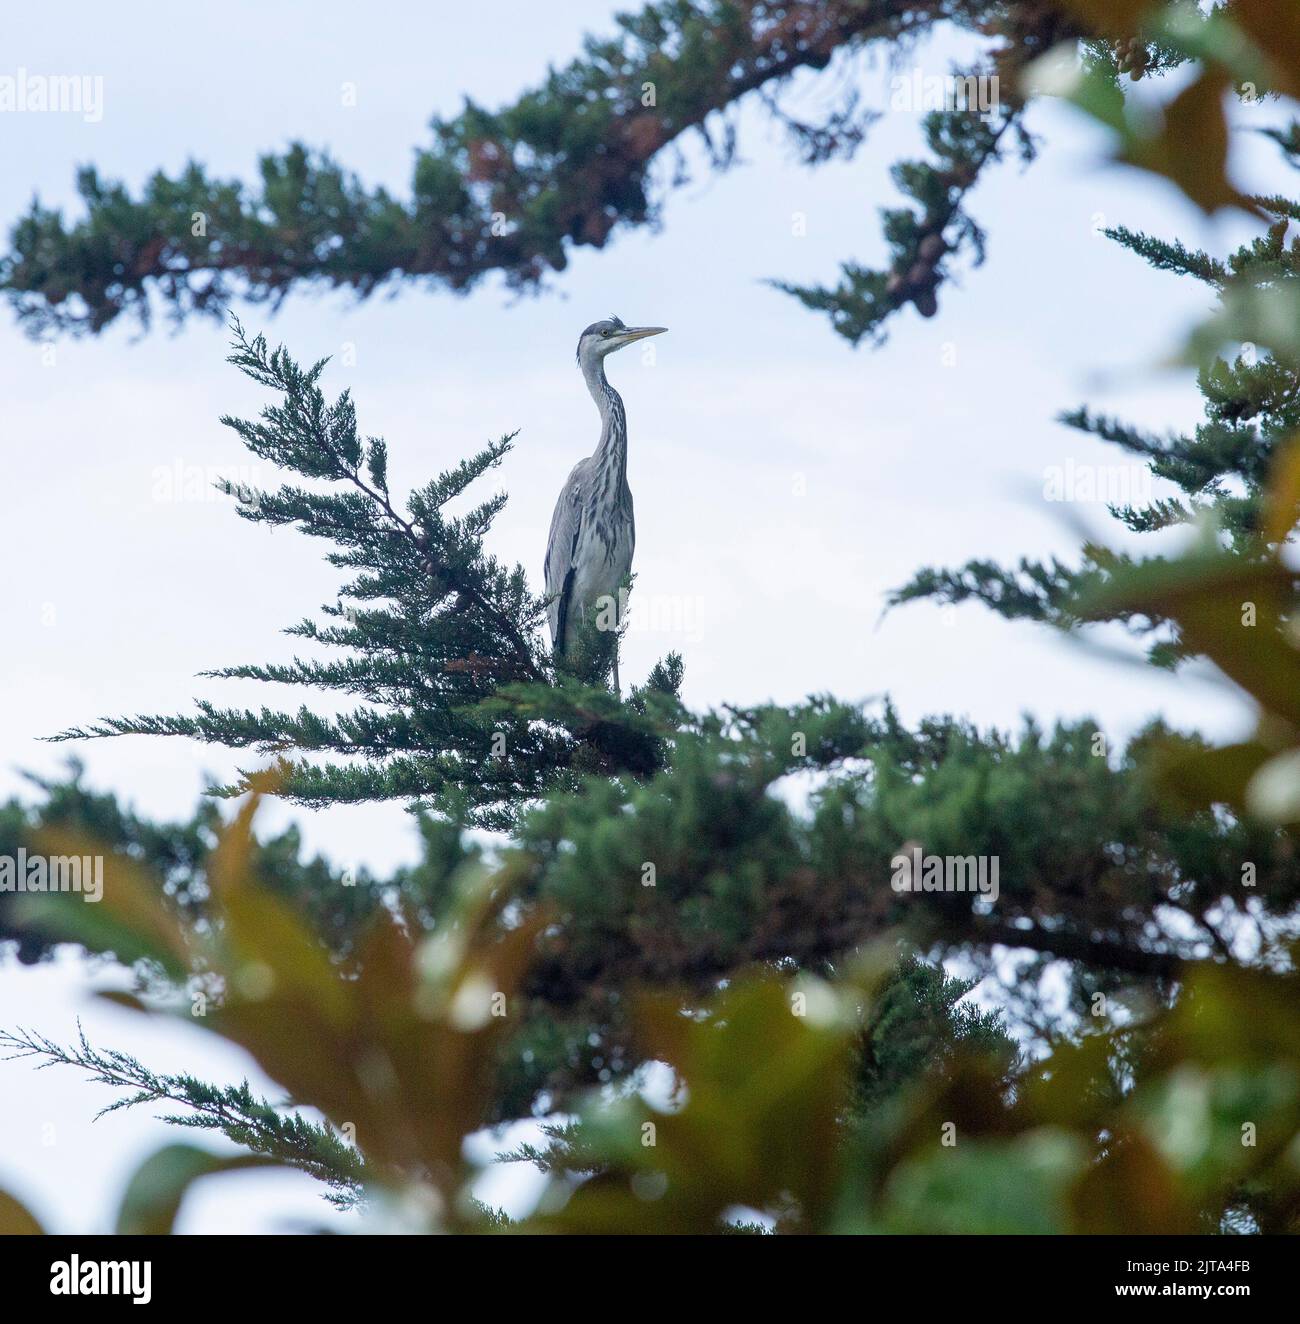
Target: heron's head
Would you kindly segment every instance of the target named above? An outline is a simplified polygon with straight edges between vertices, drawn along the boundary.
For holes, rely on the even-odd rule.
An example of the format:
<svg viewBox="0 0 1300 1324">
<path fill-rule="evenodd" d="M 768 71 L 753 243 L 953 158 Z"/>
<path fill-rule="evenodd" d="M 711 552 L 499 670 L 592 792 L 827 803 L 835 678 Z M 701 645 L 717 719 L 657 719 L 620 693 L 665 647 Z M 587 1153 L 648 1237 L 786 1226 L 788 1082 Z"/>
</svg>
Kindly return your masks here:
<svg viewBox="0 0 1300 1324">
<path fill-rule="evenodd" d="M 581 333 L 577 350 L 577 361 L 582 366 L 601 360 L 611 353 L 637 341 L 664 332 L 668 328 L 652 326 L 628 327 L 617 316 L 592 323 Z"/>
</svg>

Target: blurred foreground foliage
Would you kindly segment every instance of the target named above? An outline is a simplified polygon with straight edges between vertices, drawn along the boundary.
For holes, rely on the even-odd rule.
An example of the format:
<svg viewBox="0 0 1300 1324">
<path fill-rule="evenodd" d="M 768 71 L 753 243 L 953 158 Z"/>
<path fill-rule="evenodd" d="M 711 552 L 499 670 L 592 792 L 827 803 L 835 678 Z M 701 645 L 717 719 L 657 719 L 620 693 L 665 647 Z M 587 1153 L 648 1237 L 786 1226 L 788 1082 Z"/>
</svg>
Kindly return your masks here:
<svg viewBox="0 0 1300 1324">
<path fill-rule="evenodd" d="M 1300 895 L 1300 868 L 1289 831 L 1206 805 L 1192 807 L 1163 781 L 1170 750 L 1189 760 L 1206 755 L 1206 742 L 1155 725 L 1117 752 L 1091 721 L 1005 736 L 945 718 L 908 729 L 888 707 L 880 716 L 825 701 L 736 712 L 672 741 L 664 768 L 651 778 L 591 776 L 578 790 L 552 796 L 524 813 L 511 843 L 528 863 L 515 880 L 519 902 L 549 907 L 559 928 L 532 961 L 490 1122 L 568 1106 L 582 1088 L 621 1083 L 644 1062 L 629 1041 L 629 1004 L 636 987 L 674 986 L 704 1000 L 740 969 L 756 966 L 830 976 L 860 948 L 896 934 L 913 952 L 960 961 L 971 976 L 1001 983 L 1027 1033 L 1047 1036 L 1061 992 L 1084 1015 L 1095 997 L 1129 980 L 1164 996 L 1186 964 L 1214 955 L 1266 965 L 1285 961 Z M 366 926 L 380 913 L 403 914 L 415 934 L 438 931 L 464 870 L 491 867 L 496 853 L 454 821 L 420 815 L 423 860 L 384 879 L 301 860 L 294 832 L 249 847 L 249 873 L 307 924 L 341 971 L 356 971 Z M 156 909 L 187 929 L 210 923 L 216 812 L 209 804 L 190 824 L 146 824 L 75 780 L 49 787 L 43 805 L 0 809 L 0 853 L 37 852 L 50 831 L 96 840 L 148 868 Z M 894 891 L 895 857 L 910 842 L 934 856 L 997 859 L 1001 873 L 996 904 L 972 891 L 918 895 Z M 0 935 L 16 936 L 25 959 L 38 960 L 65 934 L 35 914 L 18 923 L 15 897 L 0 894 Z"/>
<path fill-rule="evenodd" d="M 178 1125 L 221 1133 L 260 1160 L 311 1172 L 341 1207 L 362 1203 L 377 1226 L 424 1230 L 709 1231 L 735 1224 L 810 1231 L 1294 1230 L 1300 1205 L 1300 1040 L 1290 932 L 1299 880 L 1287 834 L 1206 811 L 1163 810 L 1139 743 L 1117 769 L 1092 753 L 1092 730 L 988 740 L 953 725 L 929 730 L 930 745 L 894 725 L 892 761 L 841 773 L 798 814 L 770 790 L 777 771 L 733 739 L 691 749 L 649 786 L 593 780 L 587 794 L 553 800 L 525 818 L 517 846 L 487 854 L 451 825 L 425 818 L 426 861 L 383 885 L 299 866 L 284 837 L 257 843 L 250 802 L 227 828 L 214 821 L 153 833 L 74 781 L 49 796 L 58 811 L 22 815 L 19 841 L 50 854 L 95 853 L 88 825 L 118 823 L 99 904 L 66 893 L 9 897 L 5 921 L 46 945 L 63 938 L 136 965 L 137 991 L 105 995 L 145 1015 L 177 1017 L 242 1046 L 285 1094 L 279 1103 L 184 1076 L 160 1077 L 129 1056 L 7 1030 L 8 1053 L 82 1068 L 129 1104 L 164 1106 Z M 1049 1016 L 1046 978 L 1031 1051 L 1020 1051 L 1000 1018 L 963 1001 L 971 987 L 914 954 L 965 956 L 974 971 L 996 970 L 992 933 L 1019 947 L 1070 956 L 1072 1016 Z M 465 1139 L 485 1126 L 532 1116 L 545 1139 L 507 1154 L 548 1174 L 537 1211 L 518 1226 L 476 1203 Z M 894 893 L 888 864 L 907 824 L 935 850 L 1001 851 L 1005 878 L 995 930 L 979 897 Z M 180 1207 L 175 1181 L 209 1171 L 184 1145 L 155 1184 L 164 1214 L 134 1213 L 153 1227 Z M 166 881 L 151 867 L 189 833 L 193 854 Z M 342 896 L 353 913 L 346 942 L 320 917 Z M 1254 851 L 1262 867 L 1243 887 L 1237 865 Z M 646 843 L 659 861 L 653 886 L 643 885 Z M 1054 812 L 1069 785 L 1078 816 Z M 1027 1006 L 1034 964 L 1015 983 Z"/>
<path fill-rule="evenodd" d="M 637 1058 L 671 1069 L 670 1091 L 641 1080 L 581 1093 L 547 1149 L 521 1152 L 549 1174 L 537 1211 L 516 1224 L 476 1202 L 464 1140 L 491 1117 L 502 1073 L 502 1049 L 526 1012 L 528 971 L 565 932 L 549 902 L 524 900 L 525 852 L 460 870 L 442 921 L 425 933 L 413 917 L 381 907 L 367 921 L 355 971 L 342 969 L 298 914 L 253 877 L 252 801 L 221 834 L 207 870 L 212 891 L 205 924 L 189 926 L 157 907 L 157 884 L 127 855 L 110 857 L 102 902 L 92 907 L 69 895 L 25 896 L 22 908 L 100 951 L 129 952 L 187 985 L 182 999 L 149 1000 L 120 991 L 101 995 L 148 1016 L 177 1015 L 244 1048 L 290 1100 L 260 1131 L 196 1108 L 189 1123 L 237 1137 L 254 1158 L 223 1159 L 180 1145 L 151 1158 L 132 1183 L 119 1222 L 121 1230 L 169 1228 L 190 1181 L 251 1162 L 300 1166 L 328 1183 L 340 1204 L 362 1200 L 375 1217 L 404 1230 L 713 1232 L 735 1224 L 814 1232 L 1300 1230 L 1300 990 L 1296 974 L 1194 962 L 1184 967 L 1176 994 L 1164 1001 L 1116 998 L 1101 1016 L 1033 1061 L 1022 1060 L 993 1017 L 952 1010 L 965 989 L 886 944 L 868 947 L 831 977 L 751 967 L 702 999 L 664 989 L 634 995 L 627 1022 Z M 20 1032 L 7 1033 L 10 1050 L 94 1065 Z M 1 1208 L 10 1231 L 30 1217 L 10 1197 Z M 64 835 L 45 844 L 66 851 L 89 847 Z"/>
</svg>

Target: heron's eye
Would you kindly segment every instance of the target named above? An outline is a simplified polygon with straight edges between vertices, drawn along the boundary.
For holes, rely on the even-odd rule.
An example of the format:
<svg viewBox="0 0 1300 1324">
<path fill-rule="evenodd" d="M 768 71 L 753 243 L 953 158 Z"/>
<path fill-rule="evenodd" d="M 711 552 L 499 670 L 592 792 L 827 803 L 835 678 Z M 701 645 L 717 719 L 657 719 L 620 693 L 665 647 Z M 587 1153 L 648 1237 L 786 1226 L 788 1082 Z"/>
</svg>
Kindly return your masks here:
<svg viewBox="0 0 1300 1324">
<path fill-rule="evenodd" d="M 600 333 L 602 337 L 607 338 L 613 333 L 610 329 L 603 329 Z"/>
</svg>

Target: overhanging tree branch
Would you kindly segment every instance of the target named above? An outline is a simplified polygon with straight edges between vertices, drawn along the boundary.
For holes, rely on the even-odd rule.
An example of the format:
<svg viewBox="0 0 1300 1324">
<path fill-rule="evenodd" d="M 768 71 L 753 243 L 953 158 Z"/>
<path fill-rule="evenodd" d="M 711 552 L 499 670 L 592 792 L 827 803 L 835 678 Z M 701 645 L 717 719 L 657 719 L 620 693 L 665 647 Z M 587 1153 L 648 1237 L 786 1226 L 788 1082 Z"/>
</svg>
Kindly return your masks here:
<svg viewBox="0 0 1300 1324">
<path fill-rule="evenodd" d="M 235 297 L 277 304 L 299 284 L 326 284 L 366 296 L 388 280 L 417 278 L 463 293 L 492 271 L 517 290 L 536 287 L 549 271 L 563 270 L 572 246 L 602 247 L 616 229 L 655 223 L 662 192 L 651 179 L 651 164 L 692 130 L 702 135 L 714 167 L 734 158 L 734 129 L 713 121 L 754 91 L 775 107 L 774 91 L 799 70 L 823 71 L 837 55 L 877 42 L 894 43 L 948 22 L 989 36 L 1007 73 L 1074 30 L 1041 0 L 1007 4 L 999 0 L 657 0 L 619 19 L 616 37 L 586 39 L 582 54 L 511 105 L 493 113 L 468 101 L 459 116 L 433 122 L 434 144 L 417 155 L 409 202 L 367 187 L 330 157 L 298 143 L 261 159 L 258 185 L 213 179 L 193 160 L 175 177 L 156 172 L 137 197 L 88 166 L 77 177 L 85 215 L 72 222 L 36 201 L 11 232 L 11 252 L 0 262 L 0 284 L 31 333 L 97 333 L 126 311 L 148 324 L 151 289 L 177 323 L 194 314 L 221 316 Z M 813 162 L 853 151 L 866 121 L 850 103 L 814 126 L 776 110 L 805 159 Z M 988 155 L 977 147 L 962 164 L 973 180 Z M 669 186 L 685 178 L 680 152 Z"/>
</svg>

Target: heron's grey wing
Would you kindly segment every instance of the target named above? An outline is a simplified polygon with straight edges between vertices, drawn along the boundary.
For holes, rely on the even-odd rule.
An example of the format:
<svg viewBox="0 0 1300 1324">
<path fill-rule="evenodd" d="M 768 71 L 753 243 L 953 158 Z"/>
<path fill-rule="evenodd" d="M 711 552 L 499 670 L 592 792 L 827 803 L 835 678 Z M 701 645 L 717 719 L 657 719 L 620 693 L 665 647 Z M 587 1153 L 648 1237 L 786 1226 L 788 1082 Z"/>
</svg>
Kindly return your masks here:
<svg viewBox="0 0 1300 1324">
<path fill-rule="evenodd" d="M 582 494 L 587 461 L 581 461 L 572 471 L 562 489 L 554 511 L 548 540 L 544 571 L 547 596 L 551 599 L 548 609 L 548 616 L 553 648 L 563 652 L 574 576 L 576 552 L 581 525 Z"/>
</svg>

